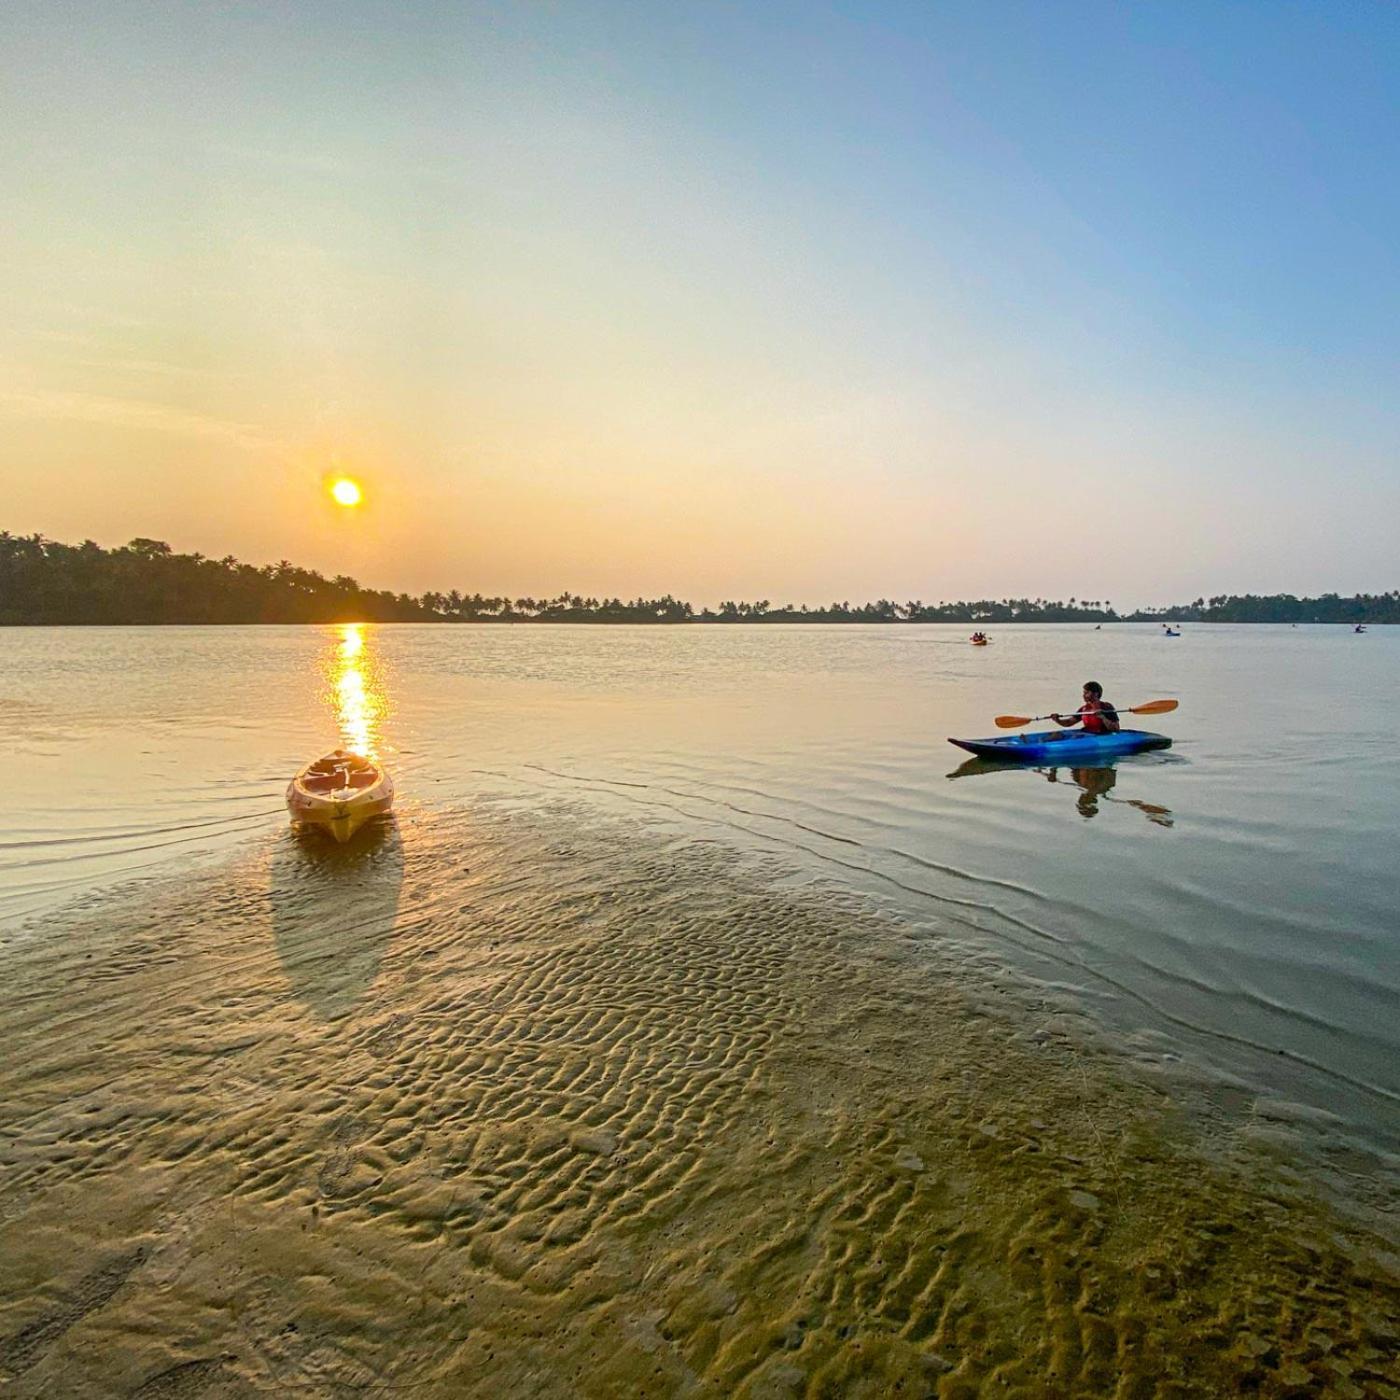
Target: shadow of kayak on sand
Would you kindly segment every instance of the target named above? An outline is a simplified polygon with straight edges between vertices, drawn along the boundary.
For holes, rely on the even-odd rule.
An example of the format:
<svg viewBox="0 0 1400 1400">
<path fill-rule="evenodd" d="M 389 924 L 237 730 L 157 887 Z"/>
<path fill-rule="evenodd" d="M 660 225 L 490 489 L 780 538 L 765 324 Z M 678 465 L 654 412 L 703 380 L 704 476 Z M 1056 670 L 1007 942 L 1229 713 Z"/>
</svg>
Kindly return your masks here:
<svg viewBox="0 0 1400 1400">
<path fill-rule="evenodd" d="M 396 822 L 373 823 L 344 846 L 329 841 L 320 833 L 298 834 L 288 831 L 273 855 L 268 876 L 275 950 L 293 995 L 324 1020 L 333 1020 L 350 1012 L 372 987 L 395 927 L 404 873 L 403 843 Z"/>
<path fill-rule="evenodd" d="M 1099 814 L 1099 803 L 1105 802 L 1137 808 L 1155 826 L 1171 828 L 1175 820 L 1171 809 L 1135 798 L 1111 797 L 1110 793 L 1117 784 L 1119 764 L 1125 761 L 1135 767 L 1161 765 L 1168 762 L 1184 762 L 1182 758 L 1153 755 L 1106 761 L 1100 764 L 1065 767 L 1038 766 L 1008 761 L 1003 762 L 977 757 L 969 759 L 947 775 L 949 780 L 1000 773 L 1016 773 L 1033 774 L 1051 783 L 1066 785 L 1079 789 L 1074 803 L 1082 818 L 1091 819 Z"/>
</svg>

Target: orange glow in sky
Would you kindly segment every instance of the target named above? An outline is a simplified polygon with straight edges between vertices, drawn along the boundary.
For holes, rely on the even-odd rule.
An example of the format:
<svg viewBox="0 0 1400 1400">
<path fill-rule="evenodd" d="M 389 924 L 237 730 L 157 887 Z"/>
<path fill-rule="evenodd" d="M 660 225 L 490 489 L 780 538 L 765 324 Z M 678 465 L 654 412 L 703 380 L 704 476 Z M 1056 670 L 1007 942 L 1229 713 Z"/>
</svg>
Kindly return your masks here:
<svg viewBox="0 0 1400 1400">
<path fill-rule="evenodd" d="M 0 42 L 5 132 L 0 252 L 0 530 L 114 547 L 136 536 L 259 565 L 281 559 L 374 588 L 725 600 L 1110 598 L 1119 609 L 1210 592 L 1386 591 L 1396 584 L 1393 520 L 1400 511 L 1400 398 L 1384 391 L 1400 358 L 1393 67 L 1395 6 L 1168 6 L 1120 8 L 976 5 L 726 6 L 699 43 L 692 6 L 362 5 L 350 26 L 338 6 L 148 6 L 27 7 L 23 44 Z"/>
</svg>

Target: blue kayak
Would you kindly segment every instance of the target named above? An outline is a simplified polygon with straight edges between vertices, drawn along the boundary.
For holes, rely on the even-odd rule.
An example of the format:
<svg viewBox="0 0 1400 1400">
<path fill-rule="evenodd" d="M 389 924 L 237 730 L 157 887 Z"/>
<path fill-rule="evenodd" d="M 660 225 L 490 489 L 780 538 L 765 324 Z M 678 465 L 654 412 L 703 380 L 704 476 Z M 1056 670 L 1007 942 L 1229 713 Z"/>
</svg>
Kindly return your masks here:
<svg viewBox="0 0 1400 1400">
<path fill-rule="evenodd" d="M 1170 746 L 1173 741 L 1169 737 L 1151 732 L 1125 729 L 1109 734 L 1096 734 L 1062 729 L 1050 731 L 976 740 L 949 739 L 949 743 L 983 758 L 1039 764 L 1071 765 L 1090 763 Z"/>
</svg>

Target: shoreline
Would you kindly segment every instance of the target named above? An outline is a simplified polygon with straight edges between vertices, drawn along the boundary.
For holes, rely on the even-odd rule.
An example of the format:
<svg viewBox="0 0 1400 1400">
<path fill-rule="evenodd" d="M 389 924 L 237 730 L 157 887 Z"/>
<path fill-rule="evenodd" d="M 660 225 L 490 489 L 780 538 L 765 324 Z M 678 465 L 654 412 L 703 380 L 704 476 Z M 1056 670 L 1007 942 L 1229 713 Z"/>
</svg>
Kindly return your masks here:
<svg viewBox="0 0 1400 1400">
<path fill-rule="evenodd" d="M 1323 627 L 1355 631 L 1353 622 L 1310 620 L 1294 622 L 1263 619 L 1184 619 L 1153 617 L 1047 619 L 1026 617 L 991 620 L 985 618 L 951 619 L 771 617 L 737 618 L 699 617 L 686 619 L 501 617 L 385 619 L 340 616 L 318 620 L 176 620 L 155 619 L 117 622 L 32 620 L 26 621 L 0 620 L 0 628 L 38 628 L 113 629 L 155 627 L 167 628 L 304 627 L 364 626 L 383 627 L 416 626 L 554 626 L 663 628 L 820 626 L 943 627 L 1081 626 L 1093 630 L 1122 626 L 1152 627 L 1154 631 L 1166 621 L 1182 626 L 1270 627 L 1296 629 Z M 1400 624 L 1388 619 L 1364 622 L 1363 632 Z"/>
<path fill-rule="evenodd" d="M 1385 1384 L 1400 1287 L 1384 1234 L 1339 1217 L 1288 1164 L 1288 1139 L 1206 1132 L 1172 1097 L 965 966 L 954 976 L 894 918 L 847 894 L 785 887 L 786 863 L 717 843 L 653 836 L 637 823 L 488 810 L 417 815 L 370 847 L 328 857 L 284 836 L 259 842 L 198 883 L 158 878 L 134 897 L 58 919 L 63 943 L 14 945 L 0 1016 L 14 1053 L 4 1077 L 0 1371 L 15 1393 L 123 1391 L 198 1379 L 224 1394 L 274 1393 L 293 1377 L 318 1385 L 415 1384 L 426 1393 L 784 1393 L 869 1386 L 962 1395 L 989 1384 L 1090 1394 L 1176 1378 L 1199 1394 Z"/>
</svg>

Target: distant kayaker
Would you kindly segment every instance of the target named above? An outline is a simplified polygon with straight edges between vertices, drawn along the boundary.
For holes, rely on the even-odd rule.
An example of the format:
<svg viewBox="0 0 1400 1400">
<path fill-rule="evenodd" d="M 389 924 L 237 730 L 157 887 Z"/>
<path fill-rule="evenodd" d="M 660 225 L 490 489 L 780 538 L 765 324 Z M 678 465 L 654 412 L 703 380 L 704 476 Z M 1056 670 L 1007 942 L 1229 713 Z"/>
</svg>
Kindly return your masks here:
<svg viewBox="0 0 1400 1400">
<path fill-rule="evenodd" d="M 1096 681 L 1087 681 L 1083 688 L 1083 706 L 1072 715 L 1053 714 L 1051 718 L 1058 724 L 1067 728 L 1081 723 L 1087 733 L 1104 734 L 1117 732 L 1120 726 L 1116 709 L 1103 699 L 1103 686 Z"/>
</svg>

